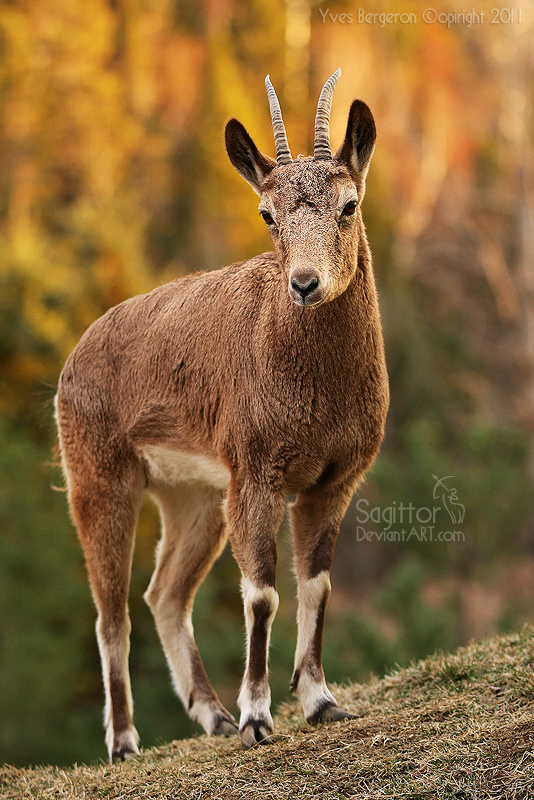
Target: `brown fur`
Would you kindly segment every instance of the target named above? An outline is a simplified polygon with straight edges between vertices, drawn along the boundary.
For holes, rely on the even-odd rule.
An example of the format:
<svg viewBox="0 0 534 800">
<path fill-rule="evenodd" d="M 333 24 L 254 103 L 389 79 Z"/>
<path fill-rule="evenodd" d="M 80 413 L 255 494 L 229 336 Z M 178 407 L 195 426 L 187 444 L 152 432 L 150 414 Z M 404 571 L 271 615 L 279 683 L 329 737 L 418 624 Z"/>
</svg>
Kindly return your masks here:
<svg viewBox="0 0 534 800">
<path fill-rule="evenodd" d="M 331 160 L 299 159 L 281 167 L 259 152 L 241 124 L 232 119 L 227 127 L 227 147 L 231 161 L 261 196 L 260 208 L 273 217 L 274 251 L 210 273 L 191 275 L 115 306 L 89 328 L 64 366 L 56 398 L 61 449 L 73 517 L 82 543 L 99 618 L 98 631 L 107 695 L 108 746 L 113 760 L 136 751 L 127 665 L 129 625 L 127 599 L 135 523 L 145 486 L 160 505 L 165 529 L 155 574 L 147 595 L 183 701 L 209 732 L 231 733 L 236 725 L 209 684 L 187 625 L 195 591 L 226 540 L 223 507 L 234 553 L 253 598 L 244 602 L 255 621 L 249 633 L 249 658 L 242 693 L 261 683 L 265 696 L 259 711 L 243 699 L 242 739 L 249 746 L 270 733 L 265 655 L 274 608 L 276 537 L 287 494 L 297 493 L 292 519 L 299 586 L 329 571 L 338 528 L 355 488 L 376 455 L 382 438 L 388 403 L 388 388 L 374 278 L 360 208 L 374 137 L 374 123 L 365 103 L 354 101 L 343 146 Z M 210 458 L 229 473 L 228 491 L 193 481 L 167 483 L 150 471 L 145 448 L 153 445 Z M 323 680 L 320 654 L 326 593 L 318 601 L 309 653 L 296 668 L 296 688 L 308 663 L 309 680 Z M 308 716 L 321 718 L 322 708 L 338 709 L 325 688 Z M 300 287 L 313 282 L 312 305 L 298 305 Z M 340 215 L 344 202 L 357 197 L 356 213 Z"/>
</svg>

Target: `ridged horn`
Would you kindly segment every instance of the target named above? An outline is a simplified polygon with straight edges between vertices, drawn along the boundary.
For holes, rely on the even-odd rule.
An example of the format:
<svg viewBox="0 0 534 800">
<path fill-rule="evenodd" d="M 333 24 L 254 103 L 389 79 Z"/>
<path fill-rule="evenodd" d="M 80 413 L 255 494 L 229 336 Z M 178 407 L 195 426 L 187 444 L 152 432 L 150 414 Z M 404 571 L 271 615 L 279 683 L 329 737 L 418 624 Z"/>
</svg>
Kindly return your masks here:
<svg viewBox="0 0 534 800">
<path fill-rule="evenodd" d="M 341 70 L 339 67 L 326 82 L 321 92 L 318 103 L 315 121 L 314 154 L 314 159 L 331 159 L 330 136 L 329 132 L 330 124 L 330 117 L 333 93 L 338 80 L 341 74 Z"/>
<path fill-rule="evenodd" d="M 283 121 L 280 105 L 269 75 L 265 77 L 265 83 L 268 97 L 276 150 L 277 164 L 282 165 L 290 163 L 292 158 L 287 139 L 287 135 Z"/>
</svg>

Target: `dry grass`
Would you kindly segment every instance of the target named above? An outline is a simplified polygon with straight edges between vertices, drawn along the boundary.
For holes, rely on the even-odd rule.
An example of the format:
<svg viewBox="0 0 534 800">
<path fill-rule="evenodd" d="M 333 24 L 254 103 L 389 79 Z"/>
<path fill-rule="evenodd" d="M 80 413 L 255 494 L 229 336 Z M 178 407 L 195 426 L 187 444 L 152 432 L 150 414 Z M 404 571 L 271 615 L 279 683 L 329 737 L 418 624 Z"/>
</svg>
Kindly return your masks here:
<svg viewBox="0 0 534 800">
<path fill-rule="evenodd" d="M 119 766 L 19 769 L 8 767 L 0 768 L 0 797 L 12 800 L 28 798 L 157 798 L 163 800 L 217 798 L 221 800 L 289 800 L 306 798 L 380 800 L 387 798 L 481 800 L 485 798 L 508 800 L 534 797 L 534 627 L 526 626 L 520 633 L 474 643 L 451 655 L 438 655 L 366 685 L 356 685 L 336 689 L 338 698 L 346 708 L 364 715 L 361 719 L 313 728 L 304 723 L 295 703 L 282 706 L 275 721 L 276 741 L 270 746 L 244 751 L 236 737 L 228 740 L 200 737 L 144 751 L 140 756 Z"/>
</svg>

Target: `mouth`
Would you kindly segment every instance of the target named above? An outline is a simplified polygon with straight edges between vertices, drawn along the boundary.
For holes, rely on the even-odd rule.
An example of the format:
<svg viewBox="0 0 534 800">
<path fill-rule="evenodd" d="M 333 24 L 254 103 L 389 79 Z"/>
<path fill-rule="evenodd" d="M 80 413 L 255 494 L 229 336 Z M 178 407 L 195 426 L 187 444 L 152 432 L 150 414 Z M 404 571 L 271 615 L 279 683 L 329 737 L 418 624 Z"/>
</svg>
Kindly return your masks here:
<svg viewBox="0 0 534 800">
<path fill-rule="evenodd" d="M 324 301 L 325 297 L 322 297 L 315 299 L 309 297 L 303 298 L 300 296 L 295 296 L 290 290 L 290 298 L 295 306 L 310 308 L 320 306 Z"/>
</svg>

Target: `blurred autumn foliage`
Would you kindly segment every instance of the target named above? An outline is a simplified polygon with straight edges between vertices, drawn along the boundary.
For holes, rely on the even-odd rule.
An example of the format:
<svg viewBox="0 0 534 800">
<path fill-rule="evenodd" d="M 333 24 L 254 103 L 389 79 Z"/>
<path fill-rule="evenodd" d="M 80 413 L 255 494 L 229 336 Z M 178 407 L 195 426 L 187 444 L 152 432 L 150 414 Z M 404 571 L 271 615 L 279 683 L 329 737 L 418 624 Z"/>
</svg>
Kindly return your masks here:
<svg viewBox="0 0 534 800">
<path fill-rule="evenodd" d="M 351 100 L 358 95 L 373 108 L 379 135 L 363 207 L 380 291 L 392 395 L 387 434 L 382 453 L 361 494 L 370 507 L 431 506 L 434 477 L 450 476 L 465 511 L 461 540 L 432 543 L 417 537 L 405 542 L 357 536 L 361 526 L 356 505 L 349 511 L 338 545 L 325 647 L 325 669 L 330 680 L 357 677 L 534 617 L 534 319 L 533 8 L 512 0 L 502 10 L 486 0 L 478 2 L 479 21 L 440 17 L 425 24 L 423 0 L 358 3 L 346 0 L 312 4 L 299 0 L 3 0 L 0 9 L 0 758 L 19 764 L 48 761 L 62 764 L 102 756 L 100 674 L 93 632 L 94 615 L 77 542 L 68 519 L 64 496 L 50 490 L 62 478 L 48 464 L 54 437 L 51 400 L 62 363 L 86 327 L 109 306 L 191 270 L 212 269 L 270 248 L 254 195 L 228 164 L 222 136 L 225 120 L 237 115 L 262 150 L 274 152 L 263 78 L 269 72 L 280 97 L 293 153 L 309 152 L 317 96 L 325 79 L 340 65 L 343 73 L 335 94 L 331 128 L 334 147 L 341 141 Z M 132 587 L 132 673 L 138 725 L 144 745 L 194 731 L 172 695 L 164 661 L 141 595 L 149 579 L 157 522 L 149 506 L 143 510 Z M 238 575 L 227 552 L 200 593 L 195 617 L 201 651 L 224 701 L 234 709 L 243 656 Z M 274 702 L 286 698 L 295 636 L 288 545 L 281 540 L 281 608 L 273 631 L 272 680 Z M 445 0 L 435 14 L 456 14 L 453 2 Z"/>
</svg>

